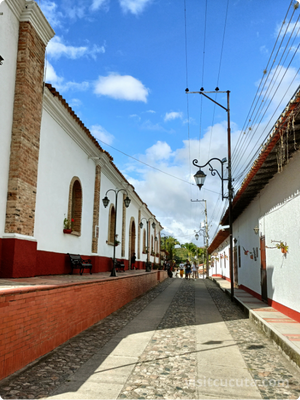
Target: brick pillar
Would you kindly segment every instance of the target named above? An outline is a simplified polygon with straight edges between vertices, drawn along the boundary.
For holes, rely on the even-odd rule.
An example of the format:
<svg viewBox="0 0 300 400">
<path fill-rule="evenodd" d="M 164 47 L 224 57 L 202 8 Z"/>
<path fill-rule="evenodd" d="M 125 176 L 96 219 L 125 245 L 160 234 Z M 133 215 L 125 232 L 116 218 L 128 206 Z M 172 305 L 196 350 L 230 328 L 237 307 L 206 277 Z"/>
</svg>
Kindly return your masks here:
<svg viewBox="0 0 300 400">
<path fill-rule="evenodd" d="M 121 245 L 122 243 L 121 252 L 121 257 L 125 257 L 125 252 L 126 234 L 126 209 L 124 201 L 127 196 L 127 195 L 123 193 L 122 200 L 122 237 Z"/>
<path fill-rule="evenodd" d="M 92 246 L 92 253 L 97 253 L 98 251 L 99 226 L 99 221 L 100 199 L 100 193 L 101 171 L 101 167 L 97 164 L 95 171 L 95 179 L 94 198 L 93 219 L 93 225 Z M 96 229 L 97 225 L 98 227 L 96 231 Z"/>
<path fill-rule="evenodd" d="M 138 246 L 137 259 L 139 259 L 140 261 L 141 255 L 141 231 L 140 227 L 141 217 L 141 211 L 139 208 L 138 215 L 138 228 L 137 226 L 138 234 Z"/>
<path fill-rule="evenodd" d="M 42 109 L 44 66 L 45 50 L 47 43 L 54 35 L 53 31 L 35 1 L 28 1 L 20 17 L 17 61 L 16 72 L 15 92 L 12 128 L 8 185 L 5 229 L 6 237 L 10 239 L 18 237 L 14 234 L 22 234 L 22 248 L 26 247 L 26 236 L 32 237 L 28 248 L 32 249 L 32 238 L 34 234 L 34 230 L 37 184 L 40 132 Z M 1 276 L 28 276 L 26 264 L 18 262 L 18 251 L 14 257 L 10 257 L 11 263 L 1 262 Z M 32 254 L 30 258 L 30 274 L 32 274 L 34 255 Z M 17 264 L 26 272 L 17 271 L 13 271 Z M 2 244 L 5 248 L 5 238 Z"/>
</svg>

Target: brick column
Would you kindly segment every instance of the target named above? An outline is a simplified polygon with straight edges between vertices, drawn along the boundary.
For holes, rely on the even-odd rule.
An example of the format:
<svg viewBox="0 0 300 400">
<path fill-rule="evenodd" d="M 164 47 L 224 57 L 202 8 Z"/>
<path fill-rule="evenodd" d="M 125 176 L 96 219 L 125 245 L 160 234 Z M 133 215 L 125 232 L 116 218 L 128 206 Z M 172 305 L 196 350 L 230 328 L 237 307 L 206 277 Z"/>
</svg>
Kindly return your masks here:
<svg viewBox="0 0 300 400">
<path fill-rule="evenodd" d="M 125 257 L 125 252 L 126 234 L 126 209 L 124 201 L 127 196 L 127 195 L 123 193 L 122 200 L 122 234 L 121 245 L 122 243 L 121 252 L 121 257 Z"/>
<path fill-rule="evenodd" d="M 141 211 L 139 208 L 138 215 L 138 228 L 137 226 L 138 232 L 138 250 L 137 259 L 140 260 L 141 256 L 141 231 L 140 227 L 141 217 Z"/>
<path fill-rule="evenodd" d="M 14 104 L 12 129 L 6 213 L 5 233 L 3 243 L 3 250 L 0 276 L 33 276 L 35 267 L 35 255 L 33 249 L 37 244 L 33 241 L 34 231 L 38 165 L 41 119 L 42 111 L 44 66 L 45 50 L 47 43 L 54 35 L 53 31 L 35 1 L 28 1 L 20 17 Z M 24 236 L 21 245 L 23 256 L 22 263 L 18 259 L 20 251 L 16 248 L 21 244 L 12 243 L 11 240 L 17 240 L 16 234 Z M 26 251 L 26 236 L 29 236 L 31 240 Z M 10 241 L 9 250 L 5 248 L 6 241 Z M 26 253 L 28 261 L 24 263 L 24 253 Z M 16 249 L 11 253 L 11 248 Z"/>
<path fill-rule="evenodd" d="M 93 221 L 92 248 L 92 253 L 97 253 L 98 251 L 99 226 L 99 221 L 100 199 L 100 193 L 101 171 L 101 167 L 97 164 L 95 171 L 95 178 L 94 199 L 93 217 Z M 98 227 L 97 232 L 96 229 L 97 225 Z"/>
</svg>

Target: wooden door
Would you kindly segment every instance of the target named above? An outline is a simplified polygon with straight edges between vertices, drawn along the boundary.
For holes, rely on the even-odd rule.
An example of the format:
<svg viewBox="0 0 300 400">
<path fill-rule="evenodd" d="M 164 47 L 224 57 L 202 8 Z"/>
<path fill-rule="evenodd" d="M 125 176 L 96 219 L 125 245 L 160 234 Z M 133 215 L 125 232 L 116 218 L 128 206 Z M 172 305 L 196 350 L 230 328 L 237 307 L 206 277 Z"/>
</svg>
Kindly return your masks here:
<svg viewBox="0 0 300 400">
<path fill-rule="evenodd" d="M 235 246 L 233 250 L 233 261 L 234 277 L 234 283 L 235 287 L 238 287 L 238 274 L 237 257 L 237 247 Z"/>
<path fill-rule="evenodd" d="M 264 302 L 268 302 L 267 289 L 267 278 L 266 259 L 266 251 L 265 240 L 265 236 L 261 236 L 260 239 L 260 248 L 261 268 L 261 293 L 262 299 Z"/>
</svg>

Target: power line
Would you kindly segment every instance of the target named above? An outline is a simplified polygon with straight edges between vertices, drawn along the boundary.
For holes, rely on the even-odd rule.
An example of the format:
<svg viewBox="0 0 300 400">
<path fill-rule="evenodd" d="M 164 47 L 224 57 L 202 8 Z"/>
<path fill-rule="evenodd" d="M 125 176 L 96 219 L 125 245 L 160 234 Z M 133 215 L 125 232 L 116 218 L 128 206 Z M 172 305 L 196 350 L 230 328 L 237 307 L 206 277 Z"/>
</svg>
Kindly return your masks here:
<svg viewBox="0 0 300 400">
<path fill-rule="evenodd" d="M 273 64 L 275 61 L 273 55 L 279 39 L 290 9 L 293 3 L 293 0 L 291 0 L 291 1 L 285 16 L 279 31 L 274 45 L 265 70 L 264 70 L 262 78 L 258 87 L 250 108 L 246 118 L 242 129 L 240 134 L 236 145 L 233 152 L 232 163 L 233 161 L 233 168 L 235 164 L 235 159 L 236 157 L 239 153 L 240 144 L 243 140 L 244 135 L 243 134 L 246 130 L 246 128 L 251 120 L 250 115 L 252 108 L 254 107 L 254 108 L 252 112 L 252 115 L 255 110 L 257 104 L 258 98 L 258 94 L 260 90 L 261 86 L 263 82 L 266 77 L 266 72 L 268 69 L 270 61 L 273 59 Z M 272 69 L 270 68 L 269 72 Z"/>
</svg>

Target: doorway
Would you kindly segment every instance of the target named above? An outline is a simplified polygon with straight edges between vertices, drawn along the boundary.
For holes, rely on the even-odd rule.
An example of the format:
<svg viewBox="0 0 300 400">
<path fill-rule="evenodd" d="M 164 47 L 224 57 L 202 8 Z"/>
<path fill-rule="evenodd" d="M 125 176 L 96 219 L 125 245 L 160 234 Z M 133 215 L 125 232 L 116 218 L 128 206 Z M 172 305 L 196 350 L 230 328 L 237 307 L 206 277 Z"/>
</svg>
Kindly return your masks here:
<svg viewBox="0 0 300 400">
<path fill-rule="evenodd" d="M 265 240 L 265 236 L 261 236 L 260 239 L 260 248 L 261 268 L 261 292 L 262 300 L 267 303 L 268 303 L 267 289 L 267 278 L 266 259 L 266 251 Z"/>
<path fill-rule="evenodd" d="M 235 246 L 233 250 L 233 262 L 234 278 L 234 285 L 237 289 L 238 285 L 238 272 L 237 255 L 237 246 Z"/>
<path fill-rule="evenodd" d="M 133 218 L 132 218 L 130 223 L 129 232 L 129 250 L 128 254 L 129 260 L 129 269 L 132 269 L 131 261 L 132 257 L 135 253 L 136 256 L 136 243 L 135 245 L 136 239 L 136 231 L 135 222 Z"/>
</svg>

